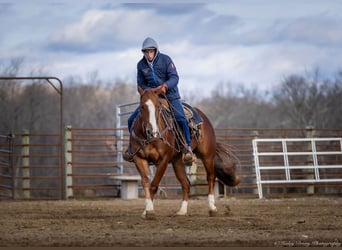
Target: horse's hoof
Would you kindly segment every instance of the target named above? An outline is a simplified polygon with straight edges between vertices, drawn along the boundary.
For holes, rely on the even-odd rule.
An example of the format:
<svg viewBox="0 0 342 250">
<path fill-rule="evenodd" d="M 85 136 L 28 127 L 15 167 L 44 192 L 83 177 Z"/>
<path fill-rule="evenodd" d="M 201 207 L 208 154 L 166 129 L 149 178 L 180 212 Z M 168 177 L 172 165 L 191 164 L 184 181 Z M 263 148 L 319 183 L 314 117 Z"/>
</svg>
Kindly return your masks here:
<svg viewBox="0 0 342 250">
<path fill-rule="evenodd" d="M 145 218 L 147 220 L 156 220 L 156 215 L 154 211 L 153 210 L 151 211 L 146 211 Z"/>
<path fill-rule="evenodd" d="M 216 210 L 209 210 L 209 216 L 212 217 L 216 217 L 218 215 L 218 211 Z"/>
<path fill-rule="evenodd" d="M 181 212 L 177 212 L 176 215 L 179 216 L 188 216 L 188 214 L 186 213 Z"/>
</svg>

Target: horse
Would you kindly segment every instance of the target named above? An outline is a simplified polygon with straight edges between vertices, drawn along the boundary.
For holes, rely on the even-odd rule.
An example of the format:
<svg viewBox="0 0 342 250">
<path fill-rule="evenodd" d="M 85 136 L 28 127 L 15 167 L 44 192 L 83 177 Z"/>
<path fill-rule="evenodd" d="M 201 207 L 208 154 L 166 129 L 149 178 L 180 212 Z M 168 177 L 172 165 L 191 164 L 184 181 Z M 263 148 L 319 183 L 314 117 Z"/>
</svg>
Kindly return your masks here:
<svg viewBox="0 0 342 250">
<path fill-rule="evenodd" d="M 145 208 L 141 216 L 146 219 L 152 219 L 156 217 L 153 201 L 155 197 L 160 182 L 164 174 L 169 163 L 172 164 L 176 177 L 180 183 L 182 188 L 182 200 L 180 208 L 176 215 L 187 215 L 188 211 L 188 204 L 190 188 L 190 182 L 187 176 L 185 164 L 183 161 L 183 154 L 179 146 L 179 133 L 177 134 L 176 122 L 171 122 L 165 114 L 169 112 L 171 108 L 166 99 L 160 97 L 161 94 L 160 89 L 147 89 L 145 90 L 139 89 L 140 99 L 139 114 L 135 120 L 132 127 L 129 140 L 134 162 L 141 177 L 141 182 L 145 196 Z M 225 184 L 231 186 L 236 186 L 239 182 L 239 178 L 235 173 L 236 163 L 229 154 L 222 144 L 216 142 L 215 132 L 211 123 L 207 116 L 199 109 L 194 107 L 194 110 L 199 114 L 203 121 L 199 126 L 198 136 L 192 136 L 192 149 L 197 158 L 201 159 L 205 168 L 207 176 L 208 190 L 209 215 L 214 216 L 217 212 L 217 208 L 215 204 L 214 190 L 215 180 L 216 177 Z M 155 174 L 151 183 L 149 177 L 149 164 L 153 163 L 156 167 Z"/>
</svg>

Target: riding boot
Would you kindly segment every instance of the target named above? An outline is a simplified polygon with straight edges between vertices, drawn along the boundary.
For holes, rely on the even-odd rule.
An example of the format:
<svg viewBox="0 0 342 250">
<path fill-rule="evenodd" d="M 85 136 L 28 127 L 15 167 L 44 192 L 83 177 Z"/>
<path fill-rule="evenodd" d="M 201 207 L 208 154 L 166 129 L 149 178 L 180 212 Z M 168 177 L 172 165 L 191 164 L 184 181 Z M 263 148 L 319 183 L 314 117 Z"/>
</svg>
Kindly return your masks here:
<svg viewBox="0 0 342 250">
<path fill-rule="evenodd" d="M 124 153 L 123 154 L 123 158 L 124 160 L 129 162 L 133 162 L 133 156 L 134 156 L 132 152 L 131 154 L 130 146 L 128 146 L 128 147 Z"/>
<path fill-rule="evenodd" d="M 195 160 L 195 158 L 190 145 L 189 147 L 188 145 L 188 149 L 187 147 L 186 150 L 184 154 L 184 158 L 183 160 L 185 164 L 185 165 L 189 166 L 193 165 L 192 164 Z"/>
</svg>

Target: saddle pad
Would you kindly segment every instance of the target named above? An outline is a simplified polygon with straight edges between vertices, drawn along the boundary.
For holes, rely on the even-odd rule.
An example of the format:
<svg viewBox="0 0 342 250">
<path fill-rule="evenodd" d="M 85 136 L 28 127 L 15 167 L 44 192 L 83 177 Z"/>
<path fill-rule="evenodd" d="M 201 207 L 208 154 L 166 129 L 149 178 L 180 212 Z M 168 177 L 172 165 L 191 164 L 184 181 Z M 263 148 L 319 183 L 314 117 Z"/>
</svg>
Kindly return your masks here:
<svg viewBox="0 0 342 250">
<path fill-rule="evenodd" d="M 194 124 L 197 126 L 203 123 L 203 119 L 202 118 L 194 108 L 189 104 L 184 101 L 181 101 L 183 107 L 186 115 L 188 119 L 189 120 L 193 120 Z"/>
</svg>

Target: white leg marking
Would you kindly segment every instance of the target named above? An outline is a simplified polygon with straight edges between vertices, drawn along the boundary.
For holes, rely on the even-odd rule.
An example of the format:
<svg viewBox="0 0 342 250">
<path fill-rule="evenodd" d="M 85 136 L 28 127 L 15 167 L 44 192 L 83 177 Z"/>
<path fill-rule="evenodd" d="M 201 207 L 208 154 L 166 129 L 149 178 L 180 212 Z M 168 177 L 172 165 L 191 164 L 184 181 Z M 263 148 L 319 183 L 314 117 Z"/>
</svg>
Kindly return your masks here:
<svg viewBox="0 0 342 250">
<path fill-rule="evenodd" d="M 186 215 L 187 213 L 188 201 L 183 200 L 181 204 L 181 208 L 180 209 L 177 213 L 177 215 Z"/>
<path fill-rule="evenodd" d="M 155 134 L 159 132 L 159 131 L 156 120 L 155 113 L 155 107 L 152 101 L 150 99 L 146 101 L 146 105 L 148 106 L 149 112 L 149 121 L 152 127 L 152 131 L 154 135 Z"/>
<path fill-rule="evenodd" d="M 152 200 L 150 199 L 145 199 L 145 209 L 142 215 L 145 219 L 146 215 L 146 211 L 152 211 L 154 210 L 154 206 Z"/>
<path fill-rule="evenodd" d="M 213 194 L 209 194 L 208 196 L 209 208 L 211 211 L 217 211 L 217 209 L 215 205 L 215 199 Z"/>
</svg>

